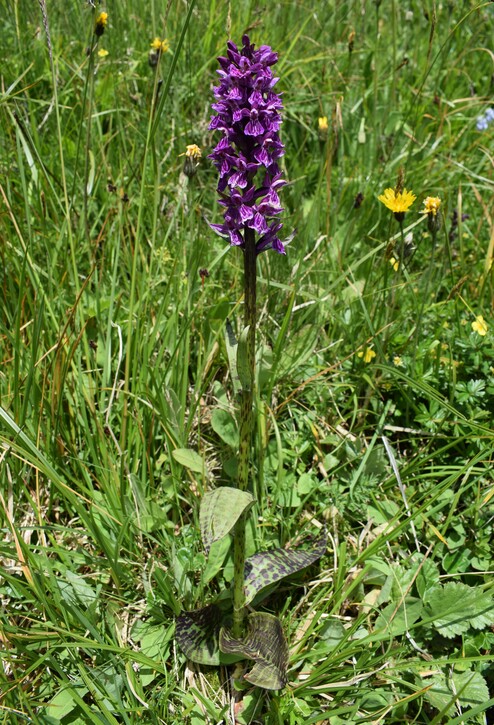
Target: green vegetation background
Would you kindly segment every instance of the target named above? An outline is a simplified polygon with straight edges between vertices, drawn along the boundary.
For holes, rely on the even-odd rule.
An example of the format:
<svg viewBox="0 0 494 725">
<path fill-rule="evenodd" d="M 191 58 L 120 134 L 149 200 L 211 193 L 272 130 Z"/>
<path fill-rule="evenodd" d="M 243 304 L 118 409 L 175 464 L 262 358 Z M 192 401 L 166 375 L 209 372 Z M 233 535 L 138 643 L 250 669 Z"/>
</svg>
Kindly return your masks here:
<svg viewBox="0 0 494 725">
<path fill-rule="evenodd" d="M 326 558 L 263 603 L 281 616 L 290 645 L 290 684 L 282 693 L 245 692 L 236 713 L 240 723 L 487 723 L 492 715 L 492 588 L 494 351 L 493 346 L 493 125 L 479 132 L 476 119 L 494 104 L 494 4 L 427 0 L 314 2 L 112 2 L 94 9 L 83 1 L 29 3 L 12 0 L 2 5 L 0 192 L 0 527 L 0 723 L 232 723 L 233 694 L 227 671 L 189 666 L 174 645 L 174 615 L 208 602 L 227 588 L 233 571 L 227 546 L 217 546 L 206 561 L 198 530 L 198 505 L 203 491 L 235 479 L 236 431 L 224 339 L 225 321 L 241 319 L 241 257 L 210 231 L 206 220 L 217 220 L 216 173 L 206 156 L 216 141 L 208 130 L 216 63 L 229 37 L 240 43 L 243 32 L 278 51 L 278 89 L 284 93 L 285 228 L 298 230 L 285 258 L 266 252 L 258 263 L 260 301 L 255 482 L 257 505 L 249 537 L 250 551 L 291 544 L 302 532 L 328 528 L 331 541 Z M 402 243 L 399 225 L 376 197 L 397 182 L 399 171 L 418 198 L 403 222 L 407 259 L 396 272 L 393 262 Z M 419 209 L 426 195 L 441 197 L 441 227 L 434 240 Z M 204 151 L 194 177 L 184 174 L 185 147 L 194 142 Z M 154 68 L 147 61 L 151 43 L 158 36 L 171 44 Z M 108 26 L 96 43 L 93 24 L 100 10 L 108 11 Z M 488 328 L 484 336 L 473 325 L 481 315 Z M 328 132 L 320 132 L 317 119 L 327 116 Z"/>
</svg>

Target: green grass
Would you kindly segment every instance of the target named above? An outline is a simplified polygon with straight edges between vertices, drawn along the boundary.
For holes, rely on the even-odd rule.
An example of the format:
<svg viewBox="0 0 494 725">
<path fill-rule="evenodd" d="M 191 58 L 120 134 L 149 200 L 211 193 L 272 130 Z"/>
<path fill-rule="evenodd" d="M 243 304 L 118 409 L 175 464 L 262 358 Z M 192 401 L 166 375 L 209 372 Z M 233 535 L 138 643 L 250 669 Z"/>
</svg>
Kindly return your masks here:
<svg viewBox="0 0 494 725">
<path fill-rule="evenodd" d="M 109 3 L 109 26 L 97 45 L 109 55 L 88 54 L 96 12 L 85 2 L 48 3 L 49 45 L 39 4 L 12 0 L 4 9 L 2 36 L 0 182 L 0 527 L 0 723 L 233 723 L 231 670 L 196 667 L 187 662 L 174 643 L 174 615 L 213 601 L 232 581 L 232 554 L 224 547 L 206 560 L 198 527 L 199 501 L 205 491 L 235 479 L 234 426 L 217 426 L 218 410 L 235 410 L 223 332 L 227 317 L 238 331 L 242 314 L 242 259 L 211 232 L 205 220 L 218 220 L 215 169 L 206 157 L 215 143 L 208 127 L 217 60 L 229 37 L 239 42 L 246 29 L 257 44 L 270 44 L 281 56 L 276 69 L 284 99 L 285 229 L 298 229 L 285 259 L 269 252 L 260 256 L 255 491 L 258 504 L 248 532 L 249 552 L 293 544 L 301 533 L 327 527 L 331 541 L 324 559 L 282 586 L 261 605 L 281 617 L 290 646 L 289 686 L 282 692 L 243 691 L 241 723 L 489 723 L 494 711 L 492 658 L 494 383 L 493 305 L 494 187 L 492 148 L 494 125 L 478 132 L 475 120 L 492 104 L 494 6 L 487 2 L 287 2 L 259 5 L 249 2 Z M 376 197 L 395 185 L 400 169 L 418 198 L 403 224 L 417 250 L 397 273 L 388 259 L 400 246 L 399 225 Z M 442 198 L 442 224 L 434 242 L 419 211 L 428 194 Z M 192 142 L 204 149 L 198 172 L 191 180 L 182 173 L 185 147 Z M 168 37 L 171 47 L 154 70 L 147 62 L 153 37 Z M 205 468 L 183 465 L 173 451 L 188 448 L 201 456 Z M 483 337 L 471 328 L 480 314 L 490 327 Z M 318 134 L 319 116 L 329 117 L 328 136 Z M 377 354 L 366 364 L 367 347 Z"/>
</svg>

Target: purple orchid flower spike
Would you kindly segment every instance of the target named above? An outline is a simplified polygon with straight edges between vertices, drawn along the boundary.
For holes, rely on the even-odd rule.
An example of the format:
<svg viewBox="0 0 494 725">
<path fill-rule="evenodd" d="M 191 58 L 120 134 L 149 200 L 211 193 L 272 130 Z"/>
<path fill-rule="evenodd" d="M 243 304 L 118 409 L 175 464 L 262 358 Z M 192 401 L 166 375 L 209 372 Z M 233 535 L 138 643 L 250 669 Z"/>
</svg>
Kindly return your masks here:
<svg viewBox="0 0 494 725">
<path fill-rule="evenodd" d="M 242 39 L 243 46 L 240 50 L 231 40 L 227 45 L 227 57 L 218 57 L 220 84 L 213 89 L 216 101 L 212 106 L 217 115 L 212 116 L 209 129 L 222 131 L 222 137 L 210 156 L 219 173 L 218 192 L 220 196 L 219 203 L 225 208 L 223 224 L 210 224 L 215 232 L 229 239 L 232 245 L 245 248 L 245 229 L 252 229 L 257 233 L 256 254 L 271 248 L 282 254 L 291 237 L 282 241 L 279 236 L 282 225 L 278 218 L 283 209 L 280 205 L 278 191 L 284 184 L 277 161 L 285 152 L 278 134 L 282 121 L 280 112 L 283 108 L 281 96 L 272 90 L 279 79 L 273 76 L 271 68 L 279 59 L 269 46 L 264 45 L 256 50 L 246 34 Z"/>
</svg>

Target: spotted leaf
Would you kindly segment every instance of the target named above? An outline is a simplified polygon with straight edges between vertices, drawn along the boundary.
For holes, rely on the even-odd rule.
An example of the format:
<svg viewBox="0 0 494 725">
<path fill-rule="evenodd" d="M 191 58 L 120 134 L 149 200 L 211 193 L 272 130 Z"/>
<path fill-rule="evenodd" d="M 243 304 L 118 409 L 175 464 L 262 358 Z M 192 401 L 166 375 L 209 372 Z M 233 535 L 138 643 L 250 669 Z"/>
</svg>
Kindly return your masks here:
<svg viewBox="0 0 494 725">
<path fill-rule="evenodd" d="M 240 655 L 255 662 L 254 666 L 244 677 L 247 681 L 256 686 L 272 690 L 282 689 L 286 684 L 289 654 L 288 645 L 280 622 L 278 618 L 270 614 L 262 612 L 254 612 L 249 615 L 247 625 L 247 635 L 242 639 L 235 639 L 229 630 L 223 627 L 220 632 L 219 643 L 220 648 L 223 653 L 234 655 Z"/>
<path fill-rule="evenodd" d="M 312 548 L 306 550 L 298 549 L 277 549 L 257 553 L 247 559 L 245 563 L 245 590 L 246 604 L 249 604 L 260 591 L 286 577 L 299 571 L 313 563 L 324 555 L 327 545 L 327 536 L 324 531 L 312 544 Z"/>
<path fill-rule="evenodd" d="M 227 535 L 235 525 L 241 514 L 249 510 L 255 500 L 250 493 L 230 487 L 220 487 L 204 495 L 201 503 L 199 516 L 201 533 L 204 548 L 208 554 L 212 544 Z"/>
</svg>

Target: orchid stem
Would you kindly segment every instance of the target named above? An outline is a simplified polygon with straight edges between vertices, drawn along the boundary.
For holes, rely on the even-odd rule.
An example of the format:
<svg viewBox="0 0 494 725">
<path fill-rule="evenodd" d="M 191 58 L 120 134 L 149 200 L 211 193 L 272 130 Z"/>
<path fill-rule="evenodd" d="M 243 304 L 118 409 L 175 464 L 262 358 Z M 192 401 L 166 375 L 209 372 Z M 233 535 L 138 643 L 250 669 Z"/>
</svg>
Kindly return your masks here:
<svg viewBox="0 0 494 725">
<path fill-rule="evenodd" d="M 251 468 L 250 464 L 252 448 L 253 409 L 255 374 L 256 288 L 256 249 L 255 234 L 252 229 L 246 228 L 244 232 L 245 241 L 244 256 L 244 325 L 249 328 L 247 340 L 247 361 L 250 384 L 242 388 L 240 395 L 239 428 L 238 487 L 241 491 L 246 491 L 248 487 Z M 245 535 L 246 521 L 244 513 L 239 519 L 235 527 L 234 536 L 234 573 L 233 596 L 233 637 L 242 638 L 244 631 L 245 603 L 244 578 L 245 556 Z"/>
</svg>

